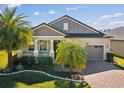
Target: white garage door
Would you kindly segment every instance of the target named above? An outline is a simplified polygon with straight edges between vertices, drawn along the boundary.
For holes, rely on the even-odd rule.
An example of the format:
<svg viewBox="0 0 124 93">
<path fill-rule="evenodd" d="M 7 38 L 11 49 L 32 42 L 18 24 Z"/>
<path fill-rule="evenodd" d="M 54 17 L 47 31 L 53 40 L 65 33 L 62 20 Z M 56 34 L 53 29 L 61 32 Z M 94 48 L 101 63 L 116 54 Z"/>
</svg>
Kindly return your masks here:
<svg viewBox="0 0 124 93">
<path fill-rule="evenodd" d="M 87 48 L 88 56 L 88 60 L 103 60 L 103 46 L 88 46 Z"/>
</svg>

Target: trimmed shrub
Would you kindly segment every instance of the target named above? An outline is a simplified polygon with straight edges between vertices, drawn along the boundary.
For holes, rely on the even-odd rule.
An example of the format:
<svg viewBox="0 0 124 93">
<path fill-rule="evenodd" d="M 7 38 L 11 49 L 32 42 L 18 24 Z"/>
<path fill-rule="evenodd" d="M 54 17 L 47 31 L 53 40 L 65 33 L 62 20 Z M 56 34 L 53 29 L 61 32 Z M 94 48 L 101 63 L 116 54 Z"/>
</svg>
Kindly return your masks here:
<svg viewBox="0 0 124 93">
<path fill-rule="evenodd" d="M 53 63 L 53 58 L 51 57 L 38 57 L 38 64 L 45 65 L 52 65 Z"/>
<path fill-rule="evenodd" d="M 19 64 L 24 66 L 26 68 L 31 67 L 36 64 L 36 58 L 32 56 L 23 56 L 19 58 L 15 58 L 14 61 L 14 65 L 16 66 L 20 65 Z"/>
<path fill-rule="evenodd" d="M 58 80 L 54 83 L 57 88 L 67 88 L 71 87 L 72 88 L 76 87 L 75 83 L 67 81 L 59 80 Z"/>
<path fill-rule="evenodd" d="M 68 81 L 58 80 L 54 83 L 57 89 L 58 88 L 90 88 L 89 84 L 86 82 L 74 82 Z"/>
<path fill-rule="evenodd" d="M 114 58 L 114 53 L 112 52 L 108 52 L 107 55 L 107 61 L 109 62 L 113 62 Z"/>
<path fill-rule="evenodd" d="M 83 82 L 79 84 L 78 88 L 91 88 L 89 84 L 87 82 Z"/>
<path fill-rule="evenodd" d="M 20 64 L 16 66 L 16 70 L 19 71 L 24 69 L 23 65 Z"/>
<path fill-rule="evenodd" d="M 3 71 L 3 73 L 8 73 L 12 72 L 12 69 L 11 69 L 7 67 L 7 69 L 6 67 Z"/>
</svg>

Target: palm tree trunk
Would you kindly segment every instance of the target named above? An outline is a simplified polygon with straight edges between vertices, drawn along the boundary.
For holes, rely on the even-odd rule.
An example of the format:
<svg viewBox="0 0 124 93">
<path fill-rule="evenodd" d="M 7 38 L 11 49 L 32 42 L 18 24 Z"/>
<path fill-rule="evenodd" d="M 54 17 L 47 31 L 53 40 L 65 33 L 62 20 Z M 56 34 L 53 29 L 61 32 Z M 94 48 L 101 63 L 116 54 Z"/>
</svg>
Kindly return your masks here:
<svg viewBox="0 0 124 93">
<path fill-rule="evenodd" d="M 7 51 L 8 55 L 8 67 L 11 69 L 13 69 L 14 65 L 13 64 L 12 55 L 12 51 Z"/>
</svg>

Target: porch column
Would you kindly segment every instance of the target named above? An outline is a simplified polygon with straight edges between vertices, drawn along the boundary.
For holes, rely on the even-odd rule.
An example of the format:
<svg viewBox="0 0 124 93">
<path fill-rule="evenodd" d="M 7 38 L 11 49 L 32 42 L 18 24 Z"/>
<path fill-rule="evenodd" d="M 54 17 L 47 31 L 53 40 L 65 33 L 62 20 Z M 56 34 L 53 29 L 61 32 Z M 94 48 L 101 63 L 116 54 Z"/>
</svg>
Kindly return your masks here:
<svg viewBox="0 0 124 93">
<path fill-rule="evenodd" d="M 50 51 L 50 55 L 53 59 L 54 62 L 54 40 L 50 40 L 51 47 Z"/>
<path fill-rule="evenodd" d="M 38 40 L 34 40 L 34 50 L 33 55 L 36 57 L 38 57 Z"/>
</svg>

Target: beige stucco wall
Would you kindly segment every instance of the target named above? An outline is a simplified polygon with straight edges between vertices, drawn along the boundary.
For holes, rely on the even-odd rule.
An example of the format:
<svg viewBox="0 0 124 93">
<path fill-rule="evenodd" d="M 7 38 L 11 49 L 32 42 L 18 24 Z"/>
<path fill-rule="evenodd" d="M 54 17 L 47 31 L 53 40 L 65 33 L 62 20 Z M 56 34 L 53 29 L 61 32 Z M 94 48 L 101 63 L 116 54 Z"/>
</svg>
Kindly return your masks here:
<svg viewBox="0 0 124 93">
<path fill-rule="evenodd" d="M 104 61 L 106 58 L 106 53 L 110 51 L 110 39 L 108 38 L 71 38 L 72 40 L 76 40 L 76 41 L 84 44 L 93 45 L 103 45 L 104 47 L 104 55 L 103 53 L 104 57 L 103 56 Z"/>
<path fill-rule="evenodd" d="M 69 39 L 74 40 L 83 44 L 94 45 L 103 45 L 104 47 L 104 55 L 103 53 L 104 57 L 103 58 L 105 61 L 106 57 L 106 53 L 110 51 L 110 39 L 106 38 L 66 38 L 66 40 L 71 40 Z M 45 52 L 49 54 L 50 48 L 50 41 L 48 41 L 48 52 Z M 43 54 L 47 55 L 44 53 L 43 53 Z"/>
<path fill-rule="evenodd" d="M 117 55 L 124 57 L 124 40 L 111 40 L 110 42 L 111 46 L 111 50 Z"/>
<path fill-rule="evenodd" d="M 95 33 L 95 32 L 88 28 L 83 26 L 78 23 L 76 23 L 73 21 L 67 18 L 63 18 L 63 19 L 52 24 L 51 24 L 53 27 L 58 29 L 63 32 L 68 33 Z M 63 23 L 68 23 L 69 29 L 70 30 L 65 30 L 67 31 L 63 30 Z"/>
</svg>

